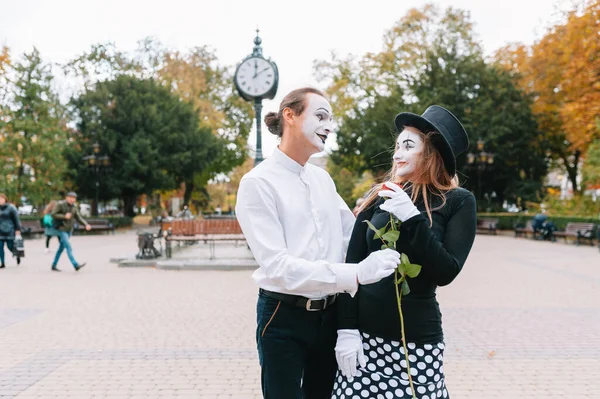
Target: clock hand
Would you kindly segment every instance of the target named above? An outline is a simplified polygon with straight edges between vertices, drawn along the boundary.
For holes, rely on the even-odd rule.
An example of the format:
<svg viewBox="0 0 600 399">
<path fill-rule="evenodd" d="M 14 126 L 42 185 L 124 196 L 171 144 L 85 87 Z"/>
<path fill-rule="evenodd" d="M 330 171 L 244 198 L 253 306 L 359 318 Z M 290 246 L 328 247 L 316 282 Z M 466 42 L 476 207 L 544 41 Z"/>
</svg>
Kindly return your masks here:
<svg viewBox="0 0 600 399">
<path fill-rule="evenodd" d="M 254 78 L 255 77 L 261 74 L 266 71 L 270 70 L 272 68 L 268 67 L 264 69 L 256 74 L 255 74 Z"/>
<path fill-rule="evenodd" d="M 255 72 L 253 78 L 254 79 L 257 75 L 257 71 L 258 67 L 256 59 L 254 64 L 255 68 Z"/>
</svg>

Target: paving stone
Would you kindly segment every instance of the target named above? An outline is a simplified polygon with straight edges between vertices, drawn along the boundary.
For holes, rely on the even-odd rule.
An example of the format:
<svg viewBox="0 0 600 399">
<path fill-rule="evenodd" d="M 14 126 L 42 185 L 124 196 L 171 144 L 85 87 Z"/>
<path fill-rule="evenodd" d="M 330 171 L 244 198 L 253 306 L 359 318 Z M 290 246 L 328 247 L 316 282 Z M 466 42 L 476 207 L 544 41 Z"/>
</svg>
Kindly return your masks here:
<svg viewBox="0 0 600 399">
<path fill-rule="evenodd" d="M 235 265 L 251 264 L 252 258 L 245 245 L 219 244 L 216 257 L 223 257 L 207 270 L 162 270 L 155 268 L 121 268 L 109 260 L 137 250 L 135 234 L 119 232 L 113 236 L 75 236 L 73 243 L 76 258 L 89 263 L 84 270 L 75 273 L 65 257 L 61 262 L 62 274 L 49 271 L 53 254 L 43 254 L 43 239 L 27 240 L 27 256 L 19 267 L 10 262 L 0 275 L 0 398 L 175 398 L 179 397 L 212 398 L 260 398 L 260 379 L 255 340 L 255 313 L 257 290 L 251 278 L 252 270 L 231 271 Z M 594 248 L 503 237 L 478 236 L 469 259 L 462 272 L 452 284 L 437 291 L 443 317 L 446 348 L 445 367 L 448 387 L 453 398 L 600 398 L 600 381 L 596 378 L 600 363 L 600 253 Z M 199 244 L 177 250 L 174 262 L 190 265 L 208 264 L 208 246 Z"/>
</svg>

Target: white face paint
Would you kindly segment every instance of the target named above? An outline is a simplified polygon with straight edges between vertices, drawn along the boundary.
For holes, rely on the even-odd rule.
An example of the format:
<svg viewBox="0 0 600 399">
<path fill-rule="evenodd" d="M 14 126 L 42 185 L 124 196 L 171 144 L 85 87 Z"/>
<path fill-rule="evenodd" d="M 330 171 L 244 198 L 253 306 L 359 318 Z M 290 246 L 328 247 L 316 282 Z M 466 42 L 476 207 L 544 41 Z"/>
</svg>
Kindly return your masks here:
<svg viewBox="0 0 600 399">
<path fill-rule="evenodd" d="M 303 113 L 304 119 L 302 125 L 302 132 L 309 142 L 319 152 L 323 151 L 325 147 L 325 142 L 328 136 L 333 130 L 333 122 L 332 109 L 328 101 L 324 98 L 311 92 L 306 99 L 307 102 L 306 107 Z"/>
<path fill-rule="evenodd" d="M 416 133 L 416 129 L 408 127 L 402 131 L 397 140 L 397 150 L 393 156 L 393 160 L 396 166 L 396 176 L 405 177 L 409 177 L 415 170 L 416 166 L 424 145 L 423 141 L 420 135 Z"/>
</svg>

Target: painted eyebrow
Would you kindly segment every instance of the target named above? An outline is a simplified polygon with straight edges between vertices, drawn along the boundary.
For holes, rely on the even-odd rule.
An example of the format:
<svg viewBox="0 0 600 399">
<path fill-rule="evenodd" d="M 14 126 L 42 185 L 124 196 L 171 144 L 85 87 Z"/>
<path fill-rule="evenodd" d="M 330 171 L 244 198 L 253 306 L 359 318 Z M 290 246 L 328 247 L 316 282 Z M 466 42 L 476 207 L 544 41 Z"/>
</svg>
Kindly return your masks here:
<svg viewBox="0 0 600 399">
<path fill-rule="evenodd" d="M 402 140 L 402 144 L 410 142 L 414 144 L 416 143 L 412 140 L 413 139 L 408 138 L 406 139 L 403 141 Z"/>
<path fill-rule="evenodd" d="M 321 111 L 321 110 L 327 112 L 325 113 L 329 114 L 329 111 L 327 109 L 320 107 L 322 108 L 318 108 L 316 111 L 316 112 Z M 331 115 L 329 119 L 331 122 L 333 119 L 333 118 Z"/>
</svg>

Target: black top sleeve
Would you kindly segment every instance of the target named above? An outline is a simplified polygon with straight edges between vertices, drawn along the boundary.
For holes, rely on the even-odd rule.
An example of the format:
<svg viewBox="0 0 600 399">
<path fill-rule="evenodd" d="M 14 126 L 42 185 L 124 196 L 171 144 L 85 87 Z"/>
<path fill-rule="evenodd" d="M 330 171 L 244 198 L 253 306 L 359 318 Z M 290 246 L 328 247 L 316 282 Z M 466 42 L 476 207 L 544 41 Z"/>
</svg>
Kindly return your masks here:
<svg viewBox="0 0 600 399">
<path fill-rule="evenodd" d="M 442 243 L 429 227 L 429 219 L 423 214 L 414 217 L 404 222 L 400 227 L 401 237 L 409 237 L 408 244 L 413 252 L 418 255 L 424 272 L 439 286 L 449 285 L 461 270 L 472 247 L 476 231 L 476 203 L 473 195 L 469 192 L 461 201 L 453 206 L 445 231 Z"/>
<path fill-rule="evenodd" d="M 359 263 L 365 259 L 369 254 L 366 237 L 368 226 L 365 221 L 371 219 L 373 212 L 373 207 L 363 211 L 358 215 L 350 238 L 346 260 L 346 263 Z M 338 329 L 358 329 L 358 299 L 359 291 L 352 297 L 346 293 L 339 294 L 338 305 Z"/>
</svg>

